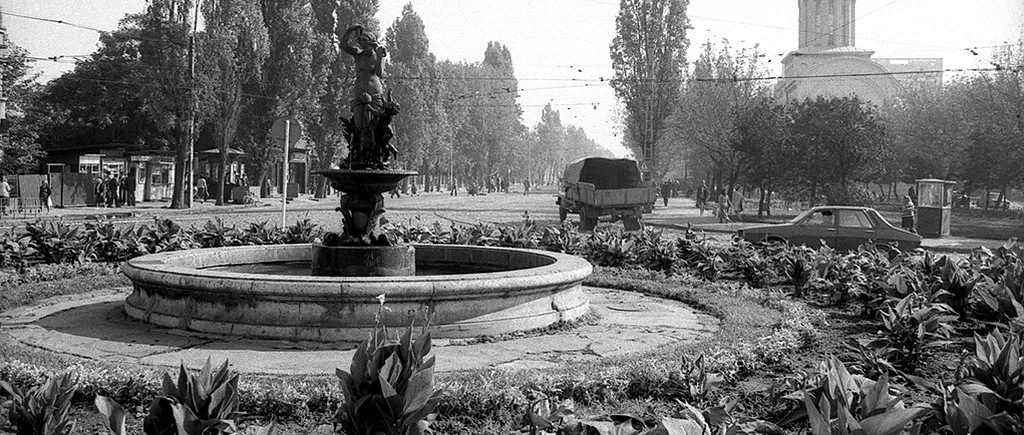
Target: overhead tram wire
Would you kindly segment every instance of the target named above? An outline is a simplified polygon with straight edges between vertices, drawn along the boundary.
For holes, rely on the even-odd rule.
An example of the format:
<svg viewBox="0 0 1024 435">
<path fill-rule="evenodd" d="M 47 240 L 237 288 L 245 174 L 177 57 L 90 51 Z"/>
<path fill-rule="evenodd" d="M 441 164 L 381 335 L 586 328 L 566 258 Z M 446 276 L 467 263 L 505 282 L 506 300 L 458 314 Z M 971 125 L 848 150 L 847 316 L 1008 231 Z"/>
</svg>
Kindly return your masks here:
<svg viewBox="0 0 1024 435">
<path fill-rule="evenodd" d="M 91 31 L 106 35 L 111 35 L 116 31 L 111 31 L 73 23 L 58 19 L 38 17 L 5 11 L 1 11 L 0 14 L 31 20 L 63 25 Z M 147 38 L 139 36 L 127 34 L 121 34 L 130 39 L 152 42 L 157 42 L 184 47 L 187 44 L 180 42 L 162 39 Z"/>
</svg>

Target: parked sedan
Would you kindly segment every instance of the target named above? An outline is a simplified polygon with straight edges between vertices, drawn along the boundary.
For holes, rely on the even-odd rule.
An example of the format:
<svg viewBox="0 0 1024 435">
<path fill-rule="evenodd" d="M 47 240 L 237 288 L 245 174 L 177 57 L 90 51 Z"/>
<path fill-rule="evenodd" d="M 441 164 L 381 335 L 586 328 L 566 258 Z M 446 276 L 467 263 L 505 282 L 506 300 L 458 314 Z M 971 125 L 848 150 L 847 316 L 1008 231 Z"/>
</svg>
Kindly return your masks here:
<svg viewBox="0 0 1024 435">
<path fill-rule="evenodd" d="M 865 243 L 888 244 L 895 241 L 901 250 L 913 250 L 920 246 L 922 238 L 917 234 L 894 227 L 874 209 L 865 207 L 835 206 L 814 207 L 784 224 L 760 226 L 739 230 L 739 237 L 751 242 L 786 242 L 796 245 L 804 245 L 814 248 L 820 247 L 822 241 L 838 250 L 852 250 Z"/>
</svg>

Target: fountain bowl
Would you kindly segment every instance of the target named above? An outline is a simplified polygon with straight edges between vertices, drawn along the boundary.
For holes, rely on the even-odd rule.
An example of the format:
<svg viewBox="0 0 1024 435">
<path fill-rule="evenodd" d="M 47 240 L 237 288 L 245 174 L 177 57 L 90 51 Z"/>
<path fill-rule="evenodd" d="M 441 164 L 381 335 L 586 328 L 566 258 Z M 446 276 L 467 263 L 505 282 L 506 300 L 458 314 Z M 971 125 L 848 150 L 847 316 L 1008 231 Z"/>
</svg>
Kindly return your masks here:
<svg viewBox="0 0 1024 435">
<path fill-rule="evenodd" d="M 329 169 L 312 171 L 312 173 L 321 175 L 327 178 L 335 189 L 348 193 L 382 193 L 387 192 L 395 188 L 407 177 L 417 175 L 417 171 L 390 170 L 356 169 Z"/>
<path fill-rule="evenodd" d="M 197 249 L 148 255 L 129 260 L 121 270 L 133 283 L 134 289 L 123 308 L 130 317 L 159 326 L 208 333 L 266 339 L 325 342 L 362 341 L 374 327 L 382 293 L 386 302 L 383 323 L 393 328 L 428 322 L 434 338 L 461 338 L 504 334 L 546 327 L 558 322 L 575 320 L 589 311 L 589 302 L 580 284 L 593 270 L 587 261 L 570 255 L 535 250 L 455 245 L 414 245 L 418 276 L 308 276 L 313 247 L 308 244 Z M 249 267 L 267 265 L 305 271 L 305 275 L 254 273 Z"/>
</svg>

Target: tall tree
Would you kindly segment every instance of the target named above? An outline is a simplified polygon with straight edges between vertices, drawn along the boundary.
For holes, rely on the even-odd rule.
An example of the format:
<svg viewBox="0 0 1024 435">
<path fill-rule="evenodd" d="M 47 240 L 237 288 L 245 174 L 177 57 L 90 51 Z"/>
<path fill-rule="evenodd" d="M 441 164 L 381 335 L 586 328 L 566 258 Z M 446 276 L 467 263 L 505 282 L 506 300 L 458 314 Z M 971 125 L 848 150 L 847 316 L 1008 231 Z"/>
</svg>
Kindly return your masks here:
<svg viewBox="0 0 1024 435">
<path fill-rule="evenodd" d="M 277 118 L 288 115 L 304 121 L 319 110 L 319 98 L 323 88 L 316 76 L 313 66 L 313 50 L 316 40 L 312 26 L 313 18 L 308 0 L 262 0 L 261 5 L 263 21 L 268 33 L 268 55 L 262 68 L 259 79 L 251 82 L 245 88 L 247 93 L 258 97 L 251 98 L 242 119 L 242 136 L 238 142 L 241 148 L 247 155 L 247 166 L 255 169 L 257 185 L 262 186 L 274 165 L 282 160 L 283 150 L 280 143 L 275 143 L 270 136 L 270 128 Z"/>
<path fill-rule="evenodd" d="M 429 52 L 429 42 L 426 36 L 424 23 L 410 3 L 404 6 L 400 17 L 396 19 L 387 31 L 385 40 L 388 53 L 388 90 L 393 92 L 395 100 L 401 104 L 401 113 L 393 120 L 392 125 L 395 131 L 394 143 L 399 152 L 398 159 L 399 165 L 418 170 L 422 173 L 429 171 L 429 156 L 441 152 L 437 147 L 437 117 L 443 114 L 439 105 L 432 103 L 432 87 L 436 73 L 434 56 Z"/>
<path fill-rule="evenodd" d="M 1000 67 L 996 71 L 980 74 L 955 83 L 951 88 L 953 95 L 965 117 L 968 128 L 968 144 L 962 158 L 963 166 L 961 173 L 970 186 L 983 188 L 986 192 L 985 206 L 988 207 L 988 190 L 998 188 L 1003 199 L 1009 187 L 1024 186 L 1024 172 L 1020 168 L 1020 162 L 1024 161 L 1024 68 L 1019 67 L 1024 64 L 1024 35 L 1020 40 L 998 52 L 993 61 Z"/>
<path fill-rule="evenodd" d="M 679 166 L 689 164 L 690 170 L 712 180 L 716 190 L 725 188 L 730 191 L 739 182 L 748 161 L 739 147 L 741 138 L 738 128 L 738 118 L 742 112 L 770 94 L 770 88 L 762 82 L 753 79 L 764 73 L 764 69 L 759 63 L 760 54 L 758 48 L 733 50 L 724 39 L 720 45 L 709 41 L 703 44 L 700 56 L 694 63 L 693 70 L 674 105 L 658 155 L 667 159 L 671 156 L 684 156 L 684 158 L 664 161 L 668 169 L 682 172 Z"/>
<path fill-rule="evenodd" d="M 793 154 L 790 149 L 791 143 L 789 127 L 789 120 L 784 107 L 776 103 L 772 97 L 764 96 L 738 107 L 735 121 L 736 137 L 733 147 L 740 155 L 746 176 L 746 182 L 756 186 L 760 192 L 758 212 L 759 217 L 766 212 L 770 215 L 770 204 L 772 194 L 786 178 L 790 170 L 786 156 Z"/>
<path fill-rule="evenodd" d="M 140 82 L 144 75 L 143 64 L 140 60 L 139 43 L 133 36 L 139 33 L 139 15 L 129 15 L 121 24 L 118 30 L 100 35 L 100 47 L 87 59 L 76 64 L 73 70 L 47 83 L 37 103 L 39 108 L 48 114 L 36 128 L 44 149 L 77 147 L 107 143 L 145 144 L 156 150 L 170 150 L 173 146 L 163 131 L 165 127 L 154 121 L 152 108 L 144 103 L 146 93 L 130 83 Z"/>
<path fill-rule="evenodd" d="M 676 97 L 683 78 L 686 62 L 685 53 L 689 45 L 687 34 L 689 23 L 686 13 L 689 0 L 621 0 L 619 12 L 616 19 L 616 35 L 610 47 L 614 75 L 610 83 L 624 107 L 624 144 L 647 165 L 654 177 L 659 178 L 667 172 L 667 162 L 657 160 L 659 139 L 671 110 L 671 103 Z"/>
<path fill-rule="evenodd" d="M 469 141 L 461 143 L 462 147 L 461 152 L 469 158 L 468 177 L 480 181 L 489 176 L 508 171 L 511 167 L 516 142 L 516 133 L 522 124 L 521 119 L 522 111 L 517 101 L 518 93 L 518 83 L 515 77 L 512 56 L 508 48 L 499 42 L 491 40 L 486 47 L 483 61 L 478 67 L 474 95 L 463 102 L 469 108 L 467 124 L 464 125 Z"/>
<path fill-rule="evenodd" d="M 824 187 L 832 194 L 828 201 L 835 203 L 842 203 L 850 199 L 850 188 L 855 181 L 864 181 L 868 170 L 879 161 L 885 134 L 884 127 L 872 106 L 863 103 L 855 97 L 829 98 L 819 96 L 815 99 L 796 103 L 791 106 L 794 172 L 809 190 L 812 206 Z"/>
<path fill-rule="evenodd" d="M 139 92 L 143 97 L 146 107 L 156 123 L 163 126 L 162 135 L 158 140 L 169 144 L 175 151 L 174 186 L 170 208 L 185 208 L 186 165 L 189 145 L 188 127 L 192 119 L 190 111 L 194 100 L 188 89 L 194 86 L 190 78 L 188 56 L 188 38 L 192 31 L 195 2 L 191 0 L 150 0 L 146 10 L 138 19 L 139 59 L 142 65 L 138 82 L 148 84 L 139 87 Z M 205 110 L 201 104 L 198 112 L 201 117 Z"/>
<path fill-rule="evenodd" d="M 38 141 L 37 126 L 50 119 L 46 111 L 38 110 L 36 102 L 41 93 L 41 86 L 35 82 L 35 76 L 30 73 L 31 63 L 25 56 L 29 53 L 11 42 L 3 55 L 9 60 L 0 63 L 0 74 L 4 95 L 9 98 L 4 123 L 8 125 L 6 134 L 0 136 L 0 173 L 8 174 L 35 170 L 38 166 L 38 159 L 44 154 Z"/>
<path fill-rule="evenodd" d="M 214 136 L 220 150 L 219 185 L 216 203 L 220 205 L 224 204 L 228 161 L 230 157 L 229 150 L 235 139 L 241 117 L 245 96 L 242 90 L 247 84 L 260 79 L 263 64 L 268 56 L 269 44 L 267 31 L 259 4 L 245 0 L 206 0 L 203 4 L 203 12 L 206 28 L 201 45 L 203 72 L 213 89 L 212 95 L 215 111 L 212 117 Z"/>
</svg>

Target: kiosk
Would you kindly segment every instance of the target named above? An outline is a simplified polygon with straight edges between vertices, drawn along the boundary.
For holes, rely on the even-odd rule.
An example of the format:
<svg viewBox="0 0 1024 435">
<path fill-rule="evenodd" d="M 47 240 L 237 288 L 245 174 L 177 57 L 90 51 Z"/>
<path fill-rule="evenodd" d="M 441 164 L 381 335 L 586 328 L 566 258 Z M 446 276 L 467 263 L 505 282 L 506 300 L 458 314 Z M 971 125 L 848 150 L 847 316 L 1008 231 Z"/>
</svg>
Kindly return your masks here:
<svg viewBox="0 0 1024 435">
<path fill-rule="evenodd" d="M 953 187 L 957 182 L 947 180 L 933 179 L 920 179 L 916 181 L 917 201 L 917 232 L 924 237 L 942 237 L 950 235 L 950 225 Z"/>
</svg>

